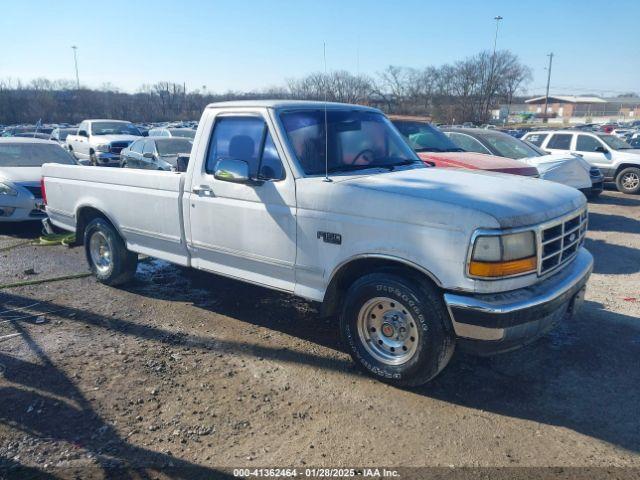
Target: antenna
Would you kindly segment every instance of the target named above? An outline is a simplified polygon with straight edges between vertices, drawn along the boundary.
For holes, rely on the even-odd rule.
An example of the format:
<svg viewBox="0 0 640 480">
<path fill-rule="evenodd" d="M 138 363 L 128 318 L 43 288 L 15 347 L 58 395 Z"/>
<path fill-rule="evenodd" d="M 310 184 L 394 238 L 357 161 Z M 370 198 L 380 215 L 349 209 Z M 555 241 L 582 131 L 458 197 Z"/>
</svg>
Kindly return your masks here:
<svg viewBox="0 0 640 480">
<path fill-rule="evenodd" d="M 327 79 L 328 81 L 327 73 L 326 50 L 326 42 L 323 42 L 324 71 L 324 112 L 325 152 L 325 175 L 324 182 L 329 182 L 333 181 L 328 177 L 328 126 L 327 103 Z"/>
</svg>

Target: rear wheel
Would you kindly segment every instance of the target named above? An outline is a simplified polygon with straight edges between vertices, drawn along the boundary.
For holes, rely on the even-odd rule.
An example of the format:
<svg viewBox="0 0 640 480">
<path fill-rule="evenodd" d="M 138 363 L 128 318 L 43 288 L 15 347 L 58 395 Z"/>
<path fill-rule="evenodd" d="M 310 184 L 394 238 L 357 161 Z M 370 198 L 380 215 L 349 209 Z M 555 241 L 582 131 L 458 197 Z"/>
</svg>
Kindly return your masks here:
<svg viewBox="0 0 640 480">
<path fill-rule="evenodd" d="M 623 193 L 630 194 L 635 194 L 640 193 L 640 168 L 634 167 L 630 167 L 624 169 L 619 172 L 616 178 L 616 185 L 618 190 Z"/>
<path fill-rule="evenodd" d="M 438 374 L 447 364 L 454 350 L 454 337 L 449 318 L 440 295 L 434 287 L 426 282 L 412 280 L 394 272 L 381 272 L 367 275 L 357 280 L 348 290 L 341 314 L 341 331 L 352 358 L 368 373 L 385 382 L 400 386 L 416 386 L 426 383 Z"/>
<path fill-rule="evenodd" d="M 85 230 L 84 239 L 86 258 L 93 273 L 100 282 L 109 285 L 119 285 L 130 281 L 135 274 L 138 260 L 137 254 L 126 249 L 125 243 L 113 226 L 103 218 L 96 218 L 87 225 Z"/>
</svg>

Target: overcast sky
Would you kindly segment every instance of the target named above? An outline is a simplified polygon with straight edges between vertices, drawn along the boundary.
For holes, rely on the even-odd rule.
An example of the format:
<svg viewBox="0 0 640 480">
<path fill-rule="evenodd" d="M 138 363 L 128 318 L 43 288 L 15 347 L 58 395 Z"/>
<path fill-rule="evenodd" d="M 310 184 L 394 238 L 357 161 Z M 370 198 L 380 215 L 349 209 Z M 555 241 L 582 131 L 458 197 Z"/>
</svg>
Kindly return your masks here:
<svg viewBox="0 0 640 480">
<path fill-rule="evenodd" d="M 285 80 L 323 69 L 322 46 L 326 41 L 328 70 L 341 69 L 373 75 L 389 64 L 416 67 L 453 62 L 493 46 L 496 14 L 503 16 L 498 35 L 498 49 L 510 49 L 534 70 L 534 80 L 529 87 L 529 94 L 545 92 L 547 53 L 555 52 L 551 93 L 591 93 L 612 95 L 640 89 L 640 0 L 620 0 L 613 2 L 582 0 L 491 1 L 363 0 L 138 0 L 84 1 L 2 0 L 0 11 L 0 78 L 12 77 L 28 80 L 38 77 L 53 79 L 74 79 L 72 45 L 77 45 L 81 83 L 94 88 L 108 82 L 126 91 L 136 91 L 141 84 L 165 80 L 187 84 L 187 89 L 206 87 L 209 91 L 248 90 L 284 84 Z"/>
</svg>

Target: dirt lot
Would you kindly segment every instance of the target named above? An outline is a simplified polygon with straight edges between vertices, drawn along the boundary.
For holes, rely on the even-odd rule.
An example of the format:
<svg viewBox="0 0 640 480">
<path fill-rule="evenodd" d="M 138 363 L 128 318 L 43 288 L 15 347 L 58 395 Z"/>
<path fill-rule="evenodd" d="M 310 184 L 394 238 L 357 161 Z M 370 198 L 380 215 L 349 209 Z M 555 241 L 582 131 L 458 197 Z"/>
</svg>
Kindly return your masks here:
<svg viewBox="0 0 640 480">
<path fill-rule="evenodd" d="M 587 246 L 595 256 L 595 268 L 582 314 L 533 345 L 512 353 L 483 360 L 457 353 L 448 368 L 430 385 L 412 391 L 392 388 L 361 375 L 340 346 L 335 324 L 319 319 L 312 305 L 285 295 L 150 260 L 140 265 L 135 283 L 122 290 L 100 285 L 91 277 L 0 290 L 0 336 L 0 352 L 0 471 L 11 475 L 11 466 L 36 474 L 67 477 L 108 476 L 119 466 L 160 468 L 174 467 L 172 476 L 214 476 L 223 467 L 397 466 L 487 466 L 640 467 L 640 198 L 608 192 L 590 206 L 590 230 Z M 22 246 L 0 252 L 0 285 L 87 272 L 82 248 Z M 0 250 L 38 235 L 38 227 L 1 227 Z"/>
</svg>

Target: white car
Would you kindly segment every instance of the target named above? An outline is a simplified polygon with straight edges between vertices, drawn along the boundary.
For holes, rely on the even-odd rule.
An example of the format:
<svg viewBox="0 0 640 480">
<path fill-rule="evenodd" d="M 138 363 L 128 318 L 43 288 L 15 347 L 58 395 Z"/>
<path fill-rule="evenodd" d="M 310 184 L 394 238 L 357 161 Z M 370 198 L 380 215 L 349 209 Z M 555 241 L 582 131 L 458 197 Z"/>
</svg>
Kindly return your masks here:
<svg viewBox="0 0 640 480">
<path fill-rule="evenodd" d="M 559 130 L 555 131 L 537 131 L 528 133 L 522 138 L 548 152 L 563 154 L 572 153 L 581 157 L 591 165 L 599 168 L 603 174 L 606 181 L 615 181 L 618 190 L 624 193 L 631 194 L 640 193 L 640 149 L 635 149 L 626 142 L 613 135 L 603 133 L 566 130 Z"/>
<path fill-rule="evenodd" d="M 43 219 L 46 215 L 43 209 L 43 202 L 41 190 L 42 167 L 43 163 L 56 163 L 70 165 L 75 165 L 75 161 L 69 153 L 59 147 L 57 143 L 45 140 L 28 138 L 5 137 L 0 139 L 0 222 L 17 222 Z"/>
<path fill-rule="evenodd" d="M 531 342 L 578 309 L 594 260 L 583 246 L 587 223 L 586 197 L 573 188 L 532 178 L 497 173 L 426 167 L 380 110 L 355 105 L 284 101 L 242 101 L 211 104 L 202 115 L 186 173 L 46 165 L 43 170 L 48 212 L 54 225 L 74 232 L 84 244 L 89 265 L 99 281 L 109 285 L 123 284 L 134 277 L 139 253 L 293 294 L 318 303 L 322 316 L 338 316 L 346 347 L 362 369 L 379 379 L 397 385 L 423 385 L 445 367 L 456 347 L 486 354 L 509 350 Z"/>
<path fill-rule="evenodd" d="M 520 161 L 537 168 L 542 179 L 559 183 L 570 186 L 582 191 L 589 198 L 593 198 L 599 195 L 603 191 L 600 189 L 594 190 L 592 180 L 590 173 L 592 167 L 585 161 L 579 157 L 565 154 L 549 154 L 520 159 Z"/>
</svg>

